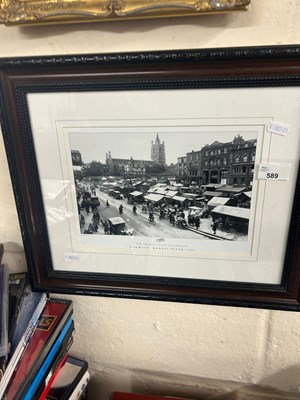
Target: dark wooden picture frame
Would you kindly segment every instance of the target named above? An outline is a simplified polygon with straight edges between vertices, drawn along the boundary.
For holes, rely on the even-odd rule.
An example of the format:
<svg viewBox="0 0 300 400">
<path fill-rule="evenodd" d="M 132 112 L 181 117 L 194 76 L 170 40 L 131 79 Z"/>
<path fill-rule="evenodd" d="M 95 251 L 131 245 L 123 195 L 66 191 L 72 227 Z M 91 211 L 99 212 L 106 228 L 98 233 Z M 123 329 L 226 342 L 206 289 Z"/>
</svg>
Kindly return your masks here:
<svg viewBox="0 0 300 400">
<path fill-rule="evenodd" d="M 293 202 L 290 221 L 283 221 L 289 228 L 285 248 L 284 262 L 282 266 L 280 283 L 268 283 L 199 278 L 180 276 L 161 276 L 157 273 L 149 274 L 102 272 L 91 270 L 79 271 L 75 268 L 67 270 L 57 269 L 53 263 L 53 250 L 50 242 L 41 181 L 42 177 L 37 158 L 38 151 L 33 138 L 33 121 L 28 100 L 31 94 L 68 93 L 118 93 L 167 91 L 165 92 L 203 90 L 212 94 L 216 90 L 224 90 L 230 94 L 233 90 L 242 88 L 246 94 L 254 89 L 275 88 L 300 88 L 300 48 L 295 46 L 267 47 L 173 51 L 117 54 L 87 55 L 0 59 L 0 79 L 1 87 L 0 98 L 1 124 L 10 170 L 28 266 L 34 289 L 40 291 L 172 301 L 265 308 L 298 311 L 300 307 L 299 299 L 300 289 L 300 177 L 298 170 L 299 152 L 293 163 L 296 178 L 294 183 Z M 294 137 L 296 142 L 300 132 L 299 126 L 295 126 Z"/>
</svg>

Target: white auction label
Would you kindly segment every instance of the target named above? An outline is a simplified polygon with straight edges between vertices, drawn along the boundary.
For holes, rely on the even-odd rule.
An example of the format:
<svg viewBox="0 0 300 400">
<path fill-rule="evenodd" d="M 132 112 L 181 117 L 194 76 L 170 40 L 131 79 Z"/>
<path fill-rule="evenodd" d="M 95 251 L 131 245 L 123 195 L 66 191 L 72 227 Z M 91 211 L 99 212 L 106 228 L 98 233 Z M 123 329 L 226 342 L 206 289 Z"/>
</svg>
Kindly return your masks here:
<svg viewBox="0 0 300 400">
<path fill-rule="evenodd" d="M 285 180 L 289 180 L 291 169 L 291 164 L 260 164 L 259 166 L 257 179 L 261 179 L 271 181 Z"/>
<path fill-rule="evenodd" d="M 289 124 L 284 123 L 276 121 L 271 121 L 267 126 L 267 130 L 272 133 L 277 134 L 284 136 L 286 136 L 289 132 L 290 127 Z"/>
<path fill-rule="evenodd" d="M 65 253 L 64 256 L 64 261 L 69 262 L 74 262 L 74 261 L 76 262 L 80 261 L 80 258 L 78 253 Z"/>
</svg>

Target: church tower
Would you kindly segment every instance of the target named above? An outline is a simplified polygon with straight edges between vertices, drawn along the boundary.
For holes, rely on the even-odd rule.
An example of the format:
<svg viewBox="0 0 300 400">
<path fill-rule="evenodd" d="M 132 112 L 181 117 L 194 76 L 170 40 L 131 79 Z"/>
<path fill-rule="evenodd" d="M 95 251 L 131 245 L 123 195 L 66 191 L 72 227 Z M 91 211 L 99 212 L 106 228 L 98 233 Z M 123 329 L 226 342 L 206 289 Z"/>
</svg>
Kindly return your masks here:
<svg viewBox="0 0 300 400">
<path fill-rule="evenodd" d="M 164 140 L 161 144 L 159 137 L 157 133 L 157 136 L 155 140 L 155 142 L 151 141 L 151 160 L 155 163 L 164 166 L 166 165 L 166 158 L 165 151 L 165 147 Z"/>
</svg>

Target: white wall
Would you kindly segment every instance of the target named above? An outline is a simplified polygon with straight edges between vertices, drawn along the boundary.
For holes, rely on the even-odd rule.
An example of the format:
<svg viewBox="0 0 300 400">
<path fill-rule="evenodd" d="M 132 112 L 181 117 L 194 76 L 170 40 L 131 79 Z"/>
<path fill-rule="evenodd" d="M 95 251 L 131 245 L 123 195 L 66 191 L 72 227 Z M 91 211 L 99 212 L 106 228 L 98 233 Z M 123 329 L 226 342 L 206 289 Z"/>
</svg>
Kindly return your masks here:
<svg viewBox="0 0 300 400">
<path fill-rule="evenodd" d="M 184 393 L 180 385 L 192 385 L 195 398 L 200 387 L 212 388 L 235 387 L 234 382 L 245 384 L 257 383 L 296 392 L 300 381 L 300 315 L 295 313 L 170 303 L 69 296 L 74 300 L 76 331 L 76 339 L 72 349 L 74 353 L 89 360 L 93 376 L 94 399 L 102 397 L 114 390 L 155 390 L 169 394 Z M 57 54 L 193 48 L 283 44 L 295 44 L 300 42 L 300 0 L 252 0 L 252 6 L 247 13 L 192 18 L 145 21 L 85 24 L 81 25 L 20 28 L 14 27 L 0 27 L 0 57 Z M 25 261 L 4 148 L 1 140 L 0 145 L 0 239 L 6 246 L 5 260 L 13 271 L 25 270 Z M 224 381 L 231 382 L 229 386 Z"/>
</svg>

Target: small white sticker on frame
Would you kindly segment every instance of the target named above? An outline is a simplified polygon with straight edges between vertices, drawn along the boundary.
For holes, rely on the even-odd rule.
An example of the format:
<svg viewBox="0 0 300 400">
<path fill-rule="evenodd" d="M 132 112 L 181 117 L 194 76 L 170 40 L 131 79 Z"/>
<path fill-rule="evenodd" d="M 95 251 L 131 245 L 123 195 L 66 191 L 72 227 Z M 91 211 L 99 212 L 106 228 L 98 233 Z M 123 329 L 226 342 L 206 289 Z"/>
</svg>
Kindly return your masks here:
<svg viewBox="0 0 300 400">
<path fill-rule="evenodd" d="M 64 261 L 69 262 L 78 262 L 80 261 L 80 257 L 78 253 L 65 253 L 64 256 Z"/>
<path fill-rule="evenodd" d="M 269 132 L 275 134 L 282 135 L 280 136 L 285 136 L 289 133 L 290 127 L 290 125 L 288 124 L 276 121 L 271 121 L 267 126 L 268 133 Z"/>
<path fill-rule="evenodd" d="M 259 166 L 257 179 L 263 180 L 274 181 L 288 181 L 290 176 L 291 168 L 291 164 L 269 164 L 265 163 L 267 164 L 260 164 Z"/>
</svg>

